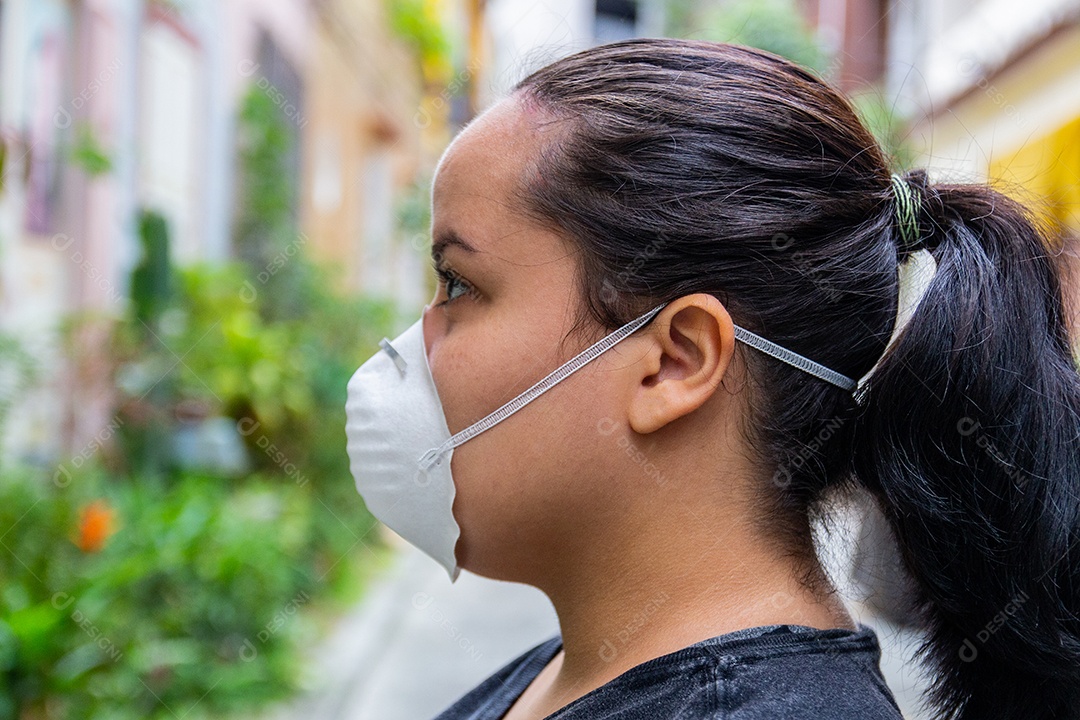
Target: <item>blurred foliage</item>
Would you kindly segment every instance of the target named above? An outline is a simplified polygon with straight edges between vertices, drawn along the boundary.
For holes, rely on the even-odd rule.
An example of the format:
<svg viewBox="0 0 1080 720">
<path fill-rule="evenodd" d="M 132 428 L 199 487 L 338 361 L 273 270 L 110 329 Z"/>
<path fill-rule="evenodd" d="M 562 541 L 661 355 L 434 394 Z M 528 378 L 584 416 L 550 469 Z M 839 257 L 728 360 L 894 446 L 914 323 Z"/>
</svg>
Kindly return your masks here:
<svg viewBox="0 0 1080 720">
<path fill-rule="evenodd" d="M 391 28 L 395 34 L 408 44 L 416 56 L 421 75 L 426 84 L 444 84 L 451 73 L 453 48 L 440 12 L 441 4 L 435 0 L 387 0 L 387 7 Z"/>
<path fill-rule="evenodd" d="M 279 120 L 257 92 L 248 94 L 241 113 L 241 173 L 245 180 L 238 216 L 238 262 L 177 268 L 169 263 L 169 229 L 161 214 L 140 213 L 141 257 L 132 273 L 126 315 L 109 323 L 106 350 L 116 413 L 85 447 L 50 471 L 13 467 L 0 468 L 0 720 L 200 718 L 253 710 L 294 690 L 299 677 L 302 639 L 312 644 L 312 623 L 355 600 L 367 574 L 387 557 L 349 471 L 344 429 L 347 380 L 401 322 L 390 302 L 341 295 L 331 270 L 311 263 L 294 225 L 291 190 L 274 155 L 284 147 Z M 21 352 L 0 342 L 0 369 L 29 366 Z M 79 319 L 67 323 L 69 351 L 78 353 Z M 223 463 L 221 448 L 228 448 L 243 462 Z"/>
<path fill-rule="evenodd" d="M 891 162 L 891 169 L 895 172 L 901 172 L 911 169 L 915 164 L 917 156 L 907 139 L 907 126 L 894 111 L 892 106 L 877 89 L 871 89 L 851 96 L 852 100 L 864 124 L 875 136 Z"/>
<path fill-rule="evenodd" d="M 70 157 L 73 162 L 91 176 L 95 176 L 107 173 L 112 170 L 112 161 L 105 149 L 98 139 L 91 125 L 87 123 L 81 123 L 76 127 L 75 140 L 70 150 Z"/>
<path fill-rule="evenodd" d="M 298 562 L 312 518 L 311 498 L 298 488 L 282 487 L 271 478 L 252 477 L 239 489 L 211 477 L 185 477 L 165 495 L 139 483 L 121 483 L 88 468 L 75 474 L 70 482 L 53 483 L 39 474 L 8 472 L 0 486 L 0 525 L 15 531 L 8 536 L 9 552 L 0 556 L 5 583 L 0 600 L 0 718 L 140 718 L 211 717 L 287 695 L 295 686 L 298 638 L 311 632 L 299 610 L 316 593 L 316 578 L 310 568 Z M 89 544 L 85 535 L 95 532 L 88 515 L 106 510 L 118 525 Z"/>
<path fill-rule="evenodd" d="M 158 280 L 131 284 L 147 295 L 132 299 L 130 315 L 114 324 L 113 345 L 118 410 L 112 422 L 123 450 L 115 467 L 99 468 L 81 454 L 62 463 L 54 475 L 8 468 L 0 482 L 0 527 L 8 550 L 0 555 L 0 718 L 154 718 L 210 716 L 280 698 L 294 688 L 304 613 L 298 609 L 317 599 L 330 604 L 352 600 L 379 549 L 371 530 L 376 525 L 356 492 L 344 447 L 346 381 L 396 319 L 389 304 L 331 294 L 325 272 L 299 255 L 289 261 L 306 264 L 302 320 L 267 320 L 262 311 L 269 294 L 243 263 L 146 271 L 153 263 L 146 256 L 133 273 Z M 184 415 L 197 422 L 225 416 L 236 441 L 245 444 L 252 470 L 237 478 L 186 468 L 170 444 Z M 140 458 L 154 446 L 165 462 L 150 473 Z M 146 224 L 155 246 L 168 238 L 154 220 Z M 161 299 L 160 312 L 146 313 L 148 296 Z M 155 288 L 173 288 L 164 301 Z"/>
<path fill-rule="evenodd" d="M 813 30 L 805 20 L 796 0 L 736 0 L 720 3 L 702 3 L 685 0 L 676 0 L 668 5 L 669 26 L 674 35 L 692 37 L 703 40 L 734 43 L 759 48 L 782 56 L 814 71 L 819 76 L 826 74 L 832 61 L 830 54 L 816 40 Z"/>
<path fill-rule="evenodd" d="M 376 339 L 391 333 L 396 314 L 384 303 L 332 294 L 323 269 L 308 265 L 303 320 L 267 320 L 261 311 L 268 294 L 243 263 L 167 269 L 172 290 L 152 333 L 136 300 L 128 316 L 114 323 L 113 344 L 118 409 L 112 423 L 122 451 L 108 468 L 81 454 L 61 463 L 55 474 L 7 469 L 0 481 L 0 528 L 7 549 L 0 556 L 0 720 L 20 718 L 200 718 L 254 707 L 295 690 L 301 637 L 312 638 L 306 606 L 336 607 L 353 599 L 382 551 L 349 471 L 344 432 L 345 386 L 355 368 L 376 350 Z M 172 445 L 182 421 L 197 423 L 220 419 L 248 456 L 250 468 L 238 477 L 189 467 Z M 155 444 L 165 462 L 151 475 L 139 455 Z M 299 255 L 289 262 L 309 263 Z"/>
<path fill-rule="evenodd" d="M 316 272 L 310 263 L 292 261 L 305 253 L 308 239 L 299 229 L 296 209 L 299 191 L 288 158 L 294 143 L 299 142 L 295 129 L 269 95 L 252 86 L 242 100 L 238 128 L 240 138 L 238 168 L 240 192 L 234 235 L 234 245 L 237 258 L 248 266 L 251 275 L 249 287 L 260 295 L 260 301 L 253 305 L 266 320 L 293 320 L 307 317 L 311 309 L 307 304 L 319 294 L 317 288 L 329 280 L 325 272 Z"/>
<path fill-rule="evenodd" d="M 133 271 L 131 279 L 131 299 L 135 307 L 135 317 L 150 329 L 156 328 L 169 299 L 171 290 L 169 270 L 169 240 L 166 220 L 160 213 L 152 211 L 142 211 L 139 223 L 139 235 L 142 251 L 141 259 Z"/>
<path fill-rule="evenodd" d="M 734 43 L 762 49 L 784 57 L 809 69 L 827 82 L 834 67 L 835 58 L 818 40 L 811 25 L 806 21 L 796 0 L 739 0 L 701 3 L 696 0 L 668 0 L 665 6 L 668 32 L 675 36 Z M 870 87 L 863 91 L 849 95 L 860 118 L 877 139 L 897 172 L 909 169 L 915 161 L 916 155 L 906 140 L 906 127 L 878 87 Z"/>
<path fill-rule="evenodd" d="M 297 205 L 299 189 L 288 160 L 295 144 L 299 141 L 296 131 L 270 96 L 253 84 L 242 99 L 238 119 L 238 176 L 239 194 L 233 241 L 237 258 L 248 264 L 254 274 L 262 272 L 271 275 L 280 292 L 272 293 L 276 299 L 262 305 L 263 310 L 272 315 L 289 313 L 289 283 L 300 268 L 280 266 L 283 255 L 303 244 L 298 225 Z M 283 269 L 280 273 L 270 270 Z"/>
<path fill-rule="evenodd" d="M 0 429 L 4 426 L 8 414 L 16 398 L 30 387 L 37 378 L 37 365 L 33 358 L 15 337 L 0 331 Z"/>
<path fill-rule="evenodd" d="M 156 422 L 174 423 L 176 414 L 228 416 L 246 445 L 256 469 L 281 474 L 294 483 L 310 484 L 328 499 L 328 507 L 338 507 L 349 516 L 362 511 L 362 504 L 351 482 L 344 447 L 344 390 L 350 376 L 362 360 L 375 352 L 378 339 L 391 332 L 396 315 L 390 303 L 332 295 L 328 273 L 298 255 L 289 262 L 305 264 L 303 294 L 291 300 L 305 309 L 297 319 L 267 320 L 262 303 L 270 301 L 270 294 L 243 264 L 193 265 L 175 272 L 176 297 L 162 318 L 160 331 L 147 346 L 141 339 L 142 323 L 130 319 L 117 328 L 115 346 L 118 352 L 117 384 L 121 389 L 121 435 L 138 447 L 140 435 Z M 173 411 L 164 415 L 145 405 L 145 395 L 156 387 L 171 387 L 171 397 L 157 401 Z M 335 548 L 351 542 L 349 533 L 341 534 L 341 523 L 329 515 L 318 531 L 333 536 Z"/>
</svg>

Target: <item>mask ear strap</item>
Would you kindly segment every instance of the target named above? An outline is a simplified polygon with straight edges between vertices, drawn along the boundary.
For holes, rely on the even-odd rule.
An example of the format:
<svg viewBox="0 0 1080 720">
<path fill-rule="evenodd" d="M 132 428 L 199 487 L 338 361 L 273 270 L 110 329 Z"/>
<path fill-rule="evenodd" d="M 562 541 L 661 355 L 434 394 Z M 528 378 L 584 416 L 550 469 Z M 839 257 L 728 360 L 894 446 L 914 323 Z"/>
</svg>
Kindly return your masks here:
<svg viewBox="0 0 1080 720">
<path fill-rule="evenodd" d="M 440 462 L 442 457 L 452 449 L 501 422 L 525 406 L 538 396 L 588 363 L 647 323 L 669 303 L 665 302 L 636 319 L 628 323 L 580 353 L 505 405 L 478 422 L 454 435 L 439 447 L 427 451 L 418 461 L 420 468 L 426 470 Z"/>
<path fill-rule="evenodd" d="M 735 324 L 734 329 L 737 339 L 773 357 L 841 388 L 848 391 L 854 390 L 857 386 L 856 381 L 808 358 L 785 348 L 769 340 L 739 326 Z"/>
</svg>

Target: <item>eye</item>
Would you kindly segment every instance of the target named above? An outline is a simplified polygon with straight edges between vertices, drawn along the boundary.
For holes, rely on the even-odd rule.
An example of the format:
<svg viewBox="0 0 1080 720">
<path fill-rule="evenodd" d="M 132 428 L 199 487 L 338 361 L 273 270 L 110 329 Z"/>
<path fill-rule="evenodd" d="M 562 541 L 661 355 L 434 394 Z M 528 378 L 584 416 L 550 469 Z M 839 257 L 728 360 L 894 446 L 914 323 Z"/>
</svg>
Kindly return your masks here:
<svg viewBox="0 0 1080 720">
<path fill-rule="evenodd" d="M 441 267 L 435 259 L 432 259 L 432 268 L 439 278 L 441 284 L 445 285 L 448 299 L 436 305 L 443 305 L 452 302 L 463 295 L 468 294 L 472 291 L 472 287 L 466 282 L 455 272 L 451 269 Z M 461 289 L 460 293 L 455 296 L 454 289 Z"/>
</svg>

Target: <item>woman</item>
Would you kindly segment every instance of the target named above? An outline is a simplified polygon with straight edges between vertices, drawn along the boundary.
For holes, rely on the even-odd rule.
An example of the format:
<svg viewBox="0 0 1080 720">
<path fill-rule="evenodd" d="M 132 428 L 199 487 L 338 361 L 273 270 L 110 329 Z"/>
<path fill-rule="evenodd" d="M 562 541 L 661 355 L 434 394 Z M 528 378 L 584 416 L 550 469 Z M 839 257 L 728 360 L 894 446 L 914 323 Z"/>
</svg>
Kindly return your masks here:
<svg viewBox="0 0 1080 720">
<path fill-rule="evenodd" d="M 666 39 L 637 39 L 588 49 L 536 71 L 464 129 L 442 157 L 433 186 L 433 255 L 441 286 L 420 319 L 359 369 L 349 385 L 349 449 L 359 490 L 375 515 L 444 564 L 453 581 L 462 567 L 483 576 L 533 584 L 553 601 L 562 632 L 517 658 L 442 713 L 438 720 L 638 718 L 895 718 L 902 716 L 880 674 L 877 636 L 848 614 L 815 553 L 811 525 L 844 493 L 869 492 L 892 525 L 917 602 L 938 718 L 1080 718 L 1080 375 L 1069 350 L 1059 266 L 1024 207 L 984 186 L 931 184 L 922 170 L 898 177 L 845 98 L 805 70 L 769 53 L 733 45 Z M 937 268 L 916 311 L 898 335 L 898 266 L 919 250 L 931 252 Z"/>
</svg>

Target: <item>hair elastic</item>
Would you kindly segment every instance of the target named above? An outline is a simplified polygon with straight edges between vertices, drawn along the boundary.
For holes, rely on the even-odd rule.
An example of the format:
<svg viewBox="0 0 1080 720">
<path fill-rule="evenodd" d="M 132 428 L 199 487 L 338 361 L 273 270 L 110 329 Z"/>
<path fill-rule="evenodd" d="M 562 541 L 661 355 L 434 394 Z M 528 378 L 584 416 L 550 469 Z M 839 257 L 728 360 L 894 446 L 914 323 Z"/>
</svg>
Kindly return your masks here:
<svg viewBox="0 0 1080 720">
<path fill-rule="evenodd" d="M 920 234 L 917 220 L 918 208 L 921 203 L 921 198 L 917 189 L 912 186 L 901 175 L 892 173 L 891 180 L 897 202 L 896 209 L 901 241 L 904 247 L 913 250 L 918 249 Z"/>
<path fill-rule="evenodd" d="M 783 347 L 736 325 L 735 332 L 738 339 L 775 358 L 848 391 L 852 391 L 862 386 L 881 361 L 857 381 Z M 918 257 L 915 261 L 901 266 L 901 297 L 898 306 L 898 316 L 894 324 L 894 331 L 886 350 L 891 346 L 905 325 L 924 294 L 936 267 L 932 257 Z M 917 189 L 899 174 L 892 173 L 891 178 L 897 202 L 896 209 L 901 241 L 905 248 L 915 251 L 919 250 L 920 231 L 918 225 L 918 208 L 921 203 L 921 197 Z M 928 271 L 927 262 L 935 267 Z M 929 256 L 928 252 L 921 255 Z"/>
</svg>

